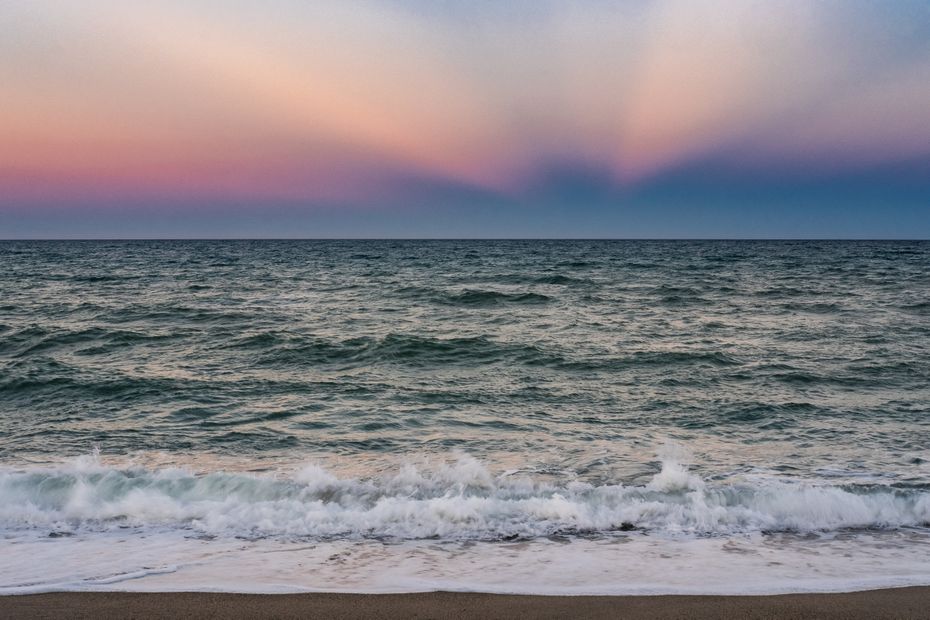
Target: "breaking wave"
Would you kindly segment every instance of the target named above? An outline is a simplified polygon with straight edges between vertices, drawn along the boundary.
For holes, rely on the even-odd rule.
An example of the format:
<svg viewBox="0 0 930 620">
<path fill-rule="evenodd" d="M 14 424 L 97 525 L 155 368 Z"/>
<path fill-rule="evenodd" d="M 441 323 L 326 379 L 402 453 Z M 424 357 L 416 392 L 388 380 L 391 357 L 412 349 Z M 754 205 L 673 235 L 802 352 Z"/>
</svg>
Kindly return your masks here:
<svg viewBox="0 0 930 620">
<path fill-rule="evenodd" d="M 426 469 L 407 464 L 389 475 L 371 478 L 340 478 L 320 466 L 308 465 L 285 476 L 217 472 L 198 474 L 182 469 L 112 468 L 90 457 L 59 468 L 0 471 L 0 528 L 7 530 L 47 529 L 54 536 L 129 527 L 185 530 L 198 535 L 258 538 L 506 540 L 546 537 L 603 535 L 637 529 L 672 535 L 710 535 L 761 532 L 819 532 L 849 529 L 890 529 L 930 525 L 930 491 L 879 486 L 836 486 L 766 480 L 734 484 L 713 484 L 698 477 L 676 458 L 666 458 L 660 471 L 645 485 L 604 484 L 596 485 L 574 481 L 551 483 L 512 473 L 494 475 L 477 459 L 461 454 L 453 462 Z"/>
</svg>

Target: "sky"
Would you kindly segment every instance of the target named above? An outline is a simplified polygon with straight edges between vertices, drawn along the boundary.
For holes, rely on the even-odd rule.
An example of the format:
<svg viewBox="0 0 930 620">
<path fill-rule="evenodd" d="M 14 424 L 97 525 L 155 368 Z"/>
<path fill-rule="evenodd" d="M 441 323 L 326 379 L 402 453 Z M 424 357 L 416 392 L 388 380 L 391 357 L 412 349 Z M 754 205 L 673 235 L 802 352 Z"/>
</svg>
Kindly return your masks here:
<svg viewBox="0 0 930 620">
<path fill-rule="evenodd" d="M 0 0 L 0 238 L 295 237 L 930 238 L 930 2 L 921 0 L 191 0 Z"/>
</svg>

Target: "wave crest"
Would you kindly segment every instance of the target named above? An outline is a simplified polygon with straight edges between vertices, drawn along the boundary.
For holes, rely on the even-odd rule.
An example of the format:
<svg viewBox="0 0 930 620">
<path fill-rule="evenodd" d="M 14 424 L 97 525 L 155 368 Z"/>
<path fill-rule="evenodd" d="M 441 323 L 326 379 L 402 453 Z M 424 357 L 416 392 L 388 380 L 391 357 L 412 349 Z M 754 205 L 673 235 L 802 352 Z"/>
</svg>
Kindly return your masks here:
<svg viewBox="0 0 930 620">
<path fill-rule="evenodd" d="M 392 474 L 370 479 L 342 478 L 314 464 L 285 476 L 217 472 L 199 475 L 183 469 L 116 469 L 88 459 L 63 468 L 0 472 L 0 529 L 50 529 L 54 531 L 103 530 L 129 526 L 190 530 L 203 535 L 252 537 L 495 540 L 563 535 L 596 535 L 638 529 L 670 534 L 709 535 L 767 531 L 813 532 L 846 529 L 886 529 L 927 526 L 930 521 L 930 492 L 882 487 L 823 486 L 772 481 L 715 486 L 701 479 L 675 458 L 666 458 L 660 472 L 646 485 L 605 484 L 600 486 L 568 480 L 552 484 L 513 474 L 494 475 L 478 460 L 462 454 L 453 462 L 425 470 L 408 464 Z"/>
</svg>

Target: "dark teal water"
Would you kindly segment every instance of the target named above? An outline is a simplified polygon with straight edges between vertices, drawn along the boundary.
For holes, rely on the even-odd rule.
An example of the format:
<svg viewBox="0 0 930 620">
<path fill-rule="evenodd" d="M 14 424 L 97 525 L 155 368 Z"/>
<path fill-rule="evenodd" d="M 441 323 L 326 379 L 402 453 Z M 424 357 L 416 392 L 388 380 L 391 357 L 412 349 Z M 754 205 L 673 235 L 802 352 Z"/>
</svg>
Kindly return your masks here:
<svg viewBox="0 0 930 620">
<path fill-rule="evenodd" d="M 477 454 L 519 451 L 581 457 L 591 442 L 621 443 L 661 434 L 687 441 L 705 435 L 742 444 L 779 444 L 783 457 L 765 466 L 819 467 L 839 453 L 849 457 L 835 467 L 863 467 L 906 477 L 930 443 L 930 244 L 894 242 L 274 241 L 172 242 L 8 242 L 0 244 L 0 452 L 4 459 L 87 453 L 95 445 L 108 454 L 152 449 L 244 455 L 298 451 L 352 454 L 446 451 L 455 447 Z"/>
<path fill-rule="evenodd" d="M 930 513 L 930 242 L 568 241 L 144 241 L 136 242 L 0 242 L 0 442 L 2 523 L 10 527 L 98 527 L 126 518 L 196 529 L 231 496 L 234 530 L 272 534 L 493 538 L 649 528 L 705 532 L 923 526 Z M 471 519 L 432 514 L 431 502 L 450 497 L 490 502 Z M 569 501 L 580 513 L 538 512 L 536 501 Z M 414 502 L 406 516 L 374 514 L 388 501 Z M 321 470 L 278 478 L 278 472 L 311 461 L 338 473 Z M 318 504 L 339 514 L 308 518 L 303 508 Z M 277 516 L 256 525 L 256 505 Z M 160 512 L 163 499 L 175 507 L 170 520 Z M 186 468 L 179 479 L 164 472 L 174 467 Z"/>
</svg>

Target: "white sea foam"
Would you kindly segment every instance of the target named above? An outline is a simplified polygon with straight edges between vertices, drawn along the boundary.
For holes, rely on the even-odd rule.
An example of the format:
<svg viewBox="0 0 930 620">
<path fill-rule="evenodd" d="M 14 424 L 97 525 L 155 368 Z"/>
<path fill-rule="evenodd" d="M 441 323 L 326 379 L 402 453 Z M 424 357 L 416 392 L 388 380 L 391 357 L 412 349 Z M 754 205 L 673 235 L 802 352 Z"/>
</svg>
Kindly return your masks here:
<svg viewBox="0 0 930 620">
<path fill-rule="evenodd" d="M 318 465 L 308 465 L 286 476 L 215 472 L 198 474 L 178 468 L 152 469 L 107 467 L 95 459 L 85 459 L 63 467 L 0 471 L 0 529 L 7 531 L 42 530 L 71 533 L 112 531 L 127 528 L 174 530 L 213 536 L 330 539 L 346 538 L 476 540 L 530 539 L 560 534 L 611 534 L 632 529 L 672 535 L 721 535 L 763 532 L 829 532 L 847 529 L 889 529 L 927 526 L 930 521 L 930 492 L 871 485 L 856 487 L 757 479 L 712 485 L 688 470 L 680 455 L 666 455 L 661 471 L 645 485 L 604 484 L 599 486 L 575 481 L 545 482 L 524 476 L 494 475 L 477 460 L 461 454 L 455 462 L 427 469 L 406 465 L 392 474 L 369 478 L 341 478 Z"/>
<path fill-rule="evenodd" d="M 394 545 L 370 540 L 287 542 L 275 539 L 252 540 L 192 538 L 176 531 L 141 534 L 130 532 L 84 533 L 58 539 L 22 534 L 6 537 L 0 561 L 0 595 L 56 591 L 219 591 L 276 593 L 309 591 L 400 592 L 440 590 L 538 594 L 753 594 L 816 591 L 839 591 L 930 584 L 927 534 L 916 532 L 863 532 L 852 536 L 761 534 L 702 537 L 664 537 L 634 533 L 621 537 L 566 541 L 477 542 L 408 541 Z"/>
<path fill-rule="evenodd" d="M 431 467 L 405 465 L 388 474 L 363 478 L 337 475 L 318 464 L 298 467 L 287 474 L 199 473 L 175 467 L 157 468 L 117 467 L 103 463 L 95 455 L 58 467 L 0 470 L 0 594 L 64 590 L 205 591 L 277 592 L 314 591 L 398 592 L 442 589 L 554 594 L 740 593 L 849 590 L 930 583 L 930 493 L 879 486 L 845 487 L 753 477 L 725 484 L 702 479 L 687 468 L 688 456 L 675 447 L 663 451 L 663 468 L 643 485 L 545 481 L 509 472 L 496 474 L 468 455 Z"/>
</svg>

